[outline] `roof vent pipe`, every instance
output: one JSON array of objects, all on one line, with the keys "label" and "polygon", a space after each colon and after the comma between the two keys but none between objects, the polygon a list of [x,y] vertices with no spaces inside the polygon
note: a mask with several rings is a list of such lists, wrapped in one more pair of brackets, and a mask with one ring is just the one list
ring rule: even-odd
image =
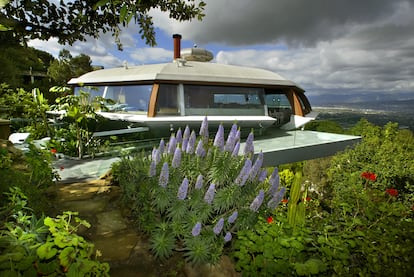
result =
[{"label": "roof vent pipe", "polygon": [[181,56],[181,40],[182,36],[179,34],[175,34],[173,35],[174,47],[174,60],[179,59]]}]

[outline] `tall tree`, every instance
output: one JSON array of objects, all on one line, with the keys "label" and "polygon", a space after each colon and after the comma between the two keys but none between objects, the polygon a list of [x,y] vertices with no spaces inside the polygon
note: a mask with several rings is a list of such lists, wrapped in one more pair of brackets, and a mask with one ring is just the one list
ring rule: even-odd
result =
[{"label": "tall tree", "polygon": [[121,48],[121,43],[119,39],[120,26],[126,26],[132,21],[139,25],[141,38],[150,46],[156,45],[153,21],[149,13],[151,9],[159,9],[164,12],[168,12],[171,18],[181,21],[191,20],[195,18],[201,20],[204,15],[203,12],[205,4],[203,1],[189,0],[146,0],[132,1],[90,0],[56,1],[36,0],[32,1],[18,0],[11,1],[1,0],[7,3],[0,11],[0,29],[12,33],[24,41],[28,39],[39,39],[46,40],[55,36],[61,44],[67,43],[71,44],[76,41],[85,41],[88,36],[97,38],[101,32],[112,32],[119,47]]},{"label": "tall tree", "polygon": [[74,77],[78,77],[83,74],[93,70],[90,57],[84,54],[81,54],[73,58],[68,50],[64,49],[60,51],[58,60],[54,60],[50,65],[48,69],[48,74],[57,84],[61,86],[65,86],[70,79]]}]

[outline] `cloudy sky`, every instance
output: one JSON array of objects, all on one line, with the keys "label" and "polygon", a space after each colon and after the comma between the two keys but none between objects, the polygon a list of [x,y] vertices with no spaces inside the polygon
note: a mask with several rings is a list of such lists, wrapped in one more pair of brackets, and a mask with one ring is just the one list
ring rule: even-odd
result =
[{"label": "cloudy sky", "polygon": [[[157,47],[151,48],[140,41],[137,26],[129,26],[121,35],[124,51],[117,51],[114,41],[110,34],[103,35],[99,40],[90,39],[86,42],[75,43],[72,47],[64,46],[75,55],[83,52],[92,58],[93,64],[108,67],[120,66],[125,60],[130,65],[134,65],[172,61],[172,34],[179,33],[183,35],[182,48],[190,47],[194,44],[212,51],[215,58],[213,62],[258,67],[273,71],[297,83],[306,90],[310,98],[327,95],[348,95],[354,99],[361,95],[373,95],[377,98],[387,95],[397,99],[414,98],[414,0],[259,0],[204,0],[207,4],[203,21],[195,21],[183,23],[170,20],[167,15],[157,11],[152,12],[157,33]],[[63,47],[52,40],[47,42],[33,41],[32,46],[49,52],[56,56]]]}]

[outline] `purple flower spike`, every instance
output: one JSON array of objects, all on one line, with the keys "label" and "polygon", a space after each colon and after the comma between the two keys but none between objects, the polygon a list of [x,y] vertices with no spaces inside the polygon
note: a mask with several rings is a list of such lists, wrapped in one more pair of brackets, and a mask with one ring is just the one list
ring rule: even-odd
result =
[{"label": "purple flower spike", "polygon": [[240,141],[241,136],[241,132],[240,129],[238,129],[235,136],[235,141]]},{"label": "purple flower spike", "polygon": [[213,229],[213,232],[217,235],[222,231],[224,224],[224,218],[220,218],[218,222],[216,224]]},{"label": "purple flower spike", "polygon": [[183,139],[182,135],[182,131],[180,127],[176,133],[175,138],[176,136],[176,142],[178,143],[182,143],[182,139]]},{"label": "purple flower spike", "polygon": [[254,137],[253,132],[250,132],[246,140],[244,150],[244,155],[246,156],[255,154],[254,153],[254,147],[253,143]]},{"label": "purple flower spike", "polygon": [[186,153],[191,154],[193,154],[195,150],[196,135],[194,131],[192,131],[190,136],[186,150]]},{"label": "purple flower spike", "polygon": [[214,198],[215,194],[215,184],[211,183],[208,189],[205,194],[204,199],[206,203],[211,204]]},{"label": "purple flower spike", "polygon": [[263,155],[262,150],[258,155],[256,160],[254,164],[251,169],[250,173],[249,174],[249,180],[251,180],[251,181],[255,179],[259,172],[263,163]]},{"label": "purple flower spike", "polygon": [[269,182],[272,184],[277,177],[278,179],[279,175],[278,169],[279,168],[275,167],[273,172],[272,173],[270,177]]},{"label": "purple flower spike", "polygon": [[271,185],[268,191],[268,194],[272,196],[276,195],[275,194],[278,190],[280,183],[280,179],[278,174],[278,170],[279,169],[275,168],[269,180],[269,181]]},{"label": "purple flower spike", "polygon": [[194,227],[193,227],[192,231],[192,235],[195,237],[199,235],[201,231],[201,223],[199,222],[198,221]]},{"label": "purple flower spike", "polygon": [[174,150],[174,154],[172,162],[172,167],[174,168],[178,168],[180,166],[181,162],[181,150],[177,144],[175,151]]},{"label": "purple flower spike", "polygon": [[234,223],[238,216],[238,211],[234,211],[230,217],[229,216],[228,221],[230,224]]},{"label": "purple flower spike", "polygon": [[209,138],[208,125],[207,115],[202,122],[199,133],[199,135],[203,137],[203,141],[207,142]]},{"label": "purple flower spike", "polygon": [[168,164],[166,161],[163,165],[160,175],[159,180],[159,185],[164,188],[166,188],[167,185],[169,180],[169,171]]},{"label": "purple flower spike", "polygon": [[224,150],[228,152],[232,152],[236,142],[237,124],[233,124],[231,129],[228,135],[226,143],[224,147]]},{"label": "purple flower spike", "polygon": [[200,174],[197,178],[195,186],[195,190],[196,189],[200,190],[202,188],[203,184],[203,176]]},{"label": "purple flower spike", "polygon": [[276,193],[275,194],[268,202],[267,204],[268,208],[273,209],[275,209],[279,203],[280,203],[284,196],[286,189],[285,187],[282,187],[280,191]]},{"label": "purple flower spike", "polygon": [[222,151],[223,151],[224,145],[224,128],[222,124],[220,124],[218,128],[218,130],[215,137],[213,145],[217,147]]},{"label": "purple flower spike", "polygon": [[156,174],[156,164],[155,160],[152,160],[150,166],[149,175],[150,177],[154,177]]},{"label": "purple flower spike", "polygon": [[165,150],[165,143],[164,139],[161,139],[158,150],[160,155],[162,156]]},{"label": "purple flower spike", "polygon": [[227,232],[224,237],[224,241],[227,242],[231,241],[232,237],[231,233],[229,232]]},{"label": "purple flower spike", "polygon": [[250,206],[250,210],[254,211],[252,212],[257,212],[260,207],[261,206],[264,199],[264,191],[262,190],[260,190],[259,193],[253,201]]},{"label": "purple flower spike", "polygon": [[187,138],[183,138],[182,143],[182,151],[185,152],[186,152],[186,151],[188,144],[189,139]]},{"label": "purple flower spike", "polygon": [[168,146],[168,153],[169,155],[173,155],[174,151],[175,151],[177,142],[175,136],[172,134],[169,141]]},{"label": "purple flower spike", "polygon": [[152,161],[155,161],[157,154],[157,148],[154,146],[152,151],[151,158]]},{"label": "purple flower spike", "polygon": [[203,146],[203,140],[199,140],[198,145],[197,143],[196,154],[198,157],[204,157],[206,154],[206,152]]},{"label": "purple flower spike", "polygon": [[190,129],[188,125],[186,125],[183,136],[183,139],[189,139],[190,137]]},{"label": "purple flower spike", "polygon": [[262,169],[262,170],[259,175],[259,179],[258,177],[259,182],[263,182],[266,178],[267,176],[267,171],[266,169]]},{"label": "purple flower spike", "polygon": [[233,157],[237,157],[239,154],[240,144],[239,140],[235,145],[234,149],[233,150],[232,155]]},{"label": "purple flower spike", "polygon": [[244,186],[249,176],[249,173],[251,169],[252,165],[251,160],[249,159],[247,159],[243,167],[240,172],[235,181],[236,184],[240,186]]},{"label": "purple flower spike", "polygon": [[184,178],[184,179],[178,190],[177,197],[180,200],[184,200],[186,198],[188,190],[189,182],[187,178]]}]

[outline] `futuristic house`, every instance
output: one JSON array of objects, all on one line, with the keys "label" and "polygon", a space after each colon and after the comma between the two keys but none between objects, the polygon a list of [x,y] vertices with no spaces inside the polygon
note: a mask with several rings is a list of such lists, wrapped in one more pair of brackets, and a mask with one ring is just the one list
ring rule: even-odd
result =
[{"label": "futuristic house", "polygon": [[214,58],[211,52],[199,48],[185,49],[181,52],[181,35],[174,35],[174,59],[171,63],[154,64],[98,70],[90,72],[69,81],[69,84],[75,86],[75,94],[85,90],[92,96],[100,96],[112,100],[116,103],[108,107],[110,111],[101,111],[101,115],[109,120],[111,127],[100,130],[94,135],[99,136],[139,133],[151,138],[167,137],[170,133],[188,125],[191,129],[197,129],[207,115],[210,129],[214,132],[220,123],[228,130],[235,121],[245,135],[254,128],[256,137],[262,136],[263,140],[257,142],[265,155],[265,163],[271,165],[308,159],[329,155],[358,141],[359,137],[344,136],[297,130],[302,126],[317,116],[306,97],[303,88],[273,72],[261,69],[213,63],[209,62]]},{"label": "futuristic house", "polygon": [[[180,35],[174,35],[174,59],[172,63],[155,64],[98,70],[70,80],[69,84],[75,85],[75,94],[81,90],[89,92],[91,96],[100,96],[114,100],[116,104],[109,107],[110,111],[99,113],[104,117],[111,120],[127,123],[129,127],[147,127],[151,133],[155,134],[167,130],[175,130],[179,127],[183,128],[187,125],[193,128],[199,127],[204,117],[208,115],[209,125],[214,131],[220,123],[231,126],[235,121],[244,130],[255,129],[259,135],[268,128],[273,127],[285,129],[297,129],[315,117],[308,100],[304,94],[304,90],[294,83],[273,72],[261,69],[213,63],[208,62],[214,57],[209,51],[197,48],[187,49],[180,51]],[[126,124],[119,124],[120,128]]]}]

